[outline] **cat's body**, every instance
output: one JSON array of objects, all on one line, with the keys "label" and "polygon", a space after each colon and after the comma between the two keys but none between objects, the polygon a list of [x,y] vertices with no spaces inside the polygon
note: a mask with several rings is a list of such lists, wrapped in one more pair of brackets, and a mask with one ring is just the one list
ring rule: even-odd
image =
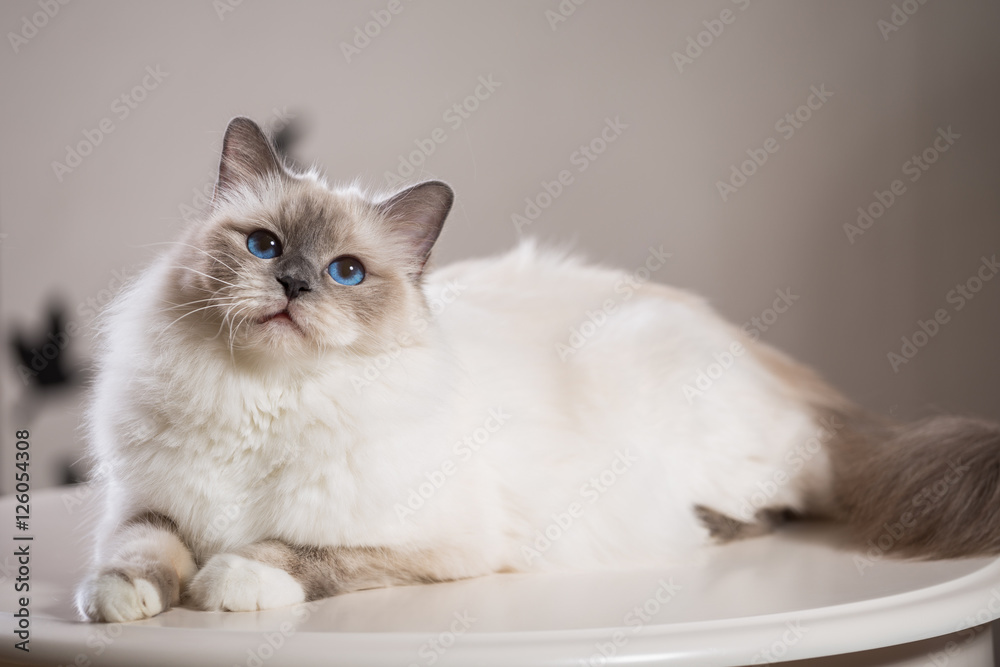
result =
[{"label": "cat's body", "polygon": [[[424,184],[384,202],[368,202],[358,190],[330,191],[312,177],[280,173],[252,122],[236,120],[227,135],[212,231],[194,230],[121,297],[108,318],[103,362],[91,416],[92,441],[107,498],[94,572],[79,591],[81,613],[94,620],[129,620],[157,613],[185,596],[198,608],[237,610],[263,608],[371,586],[460,578],[496,572],[652,565],[684,557],[713,539],[766,528],[767,511],[836,517],[855,514],[860,494],[845,477],[868,426],[849,404],[804,369],[722,321],[699,298],[525,245],[506,255],[423,272],[423,263],[451,203],[441,184]],[[364,282],[352,287],[320,277],[325,263],[345,254],[367,266]],[[275,227],[285,255],[261,259],[238,254],[254,229]],[[997,432],[964,424],[967,439],[996,459]],[[294,255],[295,241],[305,238],[313,245],[333,244],[313,257]],[[714,382],[696,395],[690,388],[710,369]],[[311,237],[326,224],[333,242]],[[893,515],[892,505],[861,524]],[[650,261],[663,263],[663,251],[653,248]]]}]

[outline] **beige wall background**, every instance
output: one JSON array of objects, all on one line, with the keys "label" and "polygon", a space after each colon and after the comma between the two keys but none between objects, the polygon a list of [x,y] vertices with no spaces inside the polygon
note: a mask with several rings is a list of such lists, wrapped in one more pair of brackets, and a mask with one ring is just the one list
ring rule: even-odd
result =
[{"label": "beige wall background", "polygon": [[[522,232],[577,249],[600,262],[634,268],[659,245],[674,255],[655,279],[697,291],[737,323],[761,316],[782,289],[800,297],[762,336],[815,368],[871,410],[907,418],[938,409],[999,418],[1000,279],[987,282],[959,311],[953,289],[975,277],[983,260],[1000,251],[1000,95],[1000,4],[986,0],[610,2],[382,0],[334,3],[215,0],[164,3],[27,0],[0,4],[3,150],[0,161],[0,330],[40,327],[43,305],[57,295],[77,324],[88,330],[93,305],[156,252],[156,243],[174,239],[212,181],[225,123],[239,113],[267,123],[284,110],[303,112],[310,128],[299,155],[322,163],[330,179],[386,186],[386,176],[423,145],[415,178],[441,178],[454,185],[459,199],[437,249],[437,263],[505,250],[519,238],[513,219],[565,169],[573,179]],[[12,461],[14,428],[31,428],[37,485],[58,481],[56,463],[79,458],[79,393],[47,402],[30,418],[21,409],[25,390],[7,353],[2,359],[2,461]],[[887,357],[941,308],[949,318],[910,361],[894,371]],[[899,179],[893,204],[851,243],[845,229]],[[67,161],[67,146],[101,139],[68,173],[52,166]],[[717,185],[742,167],[753,174],[723,199]],[[89,334],[73,338],[70,351],[81,364],[89,360]],[[612,143],[596,142],[609,118],[621,125]],[[910,160],[925,153],[936,160],[923,171]],[[603,151],[590,160],[579,149],[592,144]]]}]

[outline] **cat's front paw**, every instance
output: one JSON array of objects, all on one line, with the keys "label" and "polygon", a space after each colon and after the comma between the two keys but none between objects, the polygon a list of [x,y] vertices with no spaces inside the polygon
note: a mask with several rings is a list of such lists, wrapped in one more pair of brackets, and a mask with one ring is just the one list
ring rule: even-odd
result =
[{"label": "cat's front paw", "polygon": [[148,568],[120,567],[105,570],[83,583],[77,591],[76,601],[78,610],[86,619],[96,622],[127,622],[151,617],[167,609],[177,596],[178,583],[176,575],[171,578],[169,571],[158,572]]},{"label": "cat's front paw", "polygon": [[188,587],[187,598],[191,605],[204,610],[241,611],[252,611],[276,608],[305,601],[304,589],[293,577],[283,570],[233,554],[220,554],[213,557],[195,576]]}]

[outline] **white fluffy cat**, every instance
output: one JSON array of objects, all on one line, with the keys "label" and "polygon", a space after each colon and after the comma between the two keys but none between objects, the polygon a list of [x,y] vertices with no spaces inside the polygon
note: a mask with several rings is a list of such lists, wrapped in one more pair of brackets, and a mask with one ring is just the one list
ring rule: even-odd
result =
[{"label": "white fluffy cat", "polygon": [[[211,214],[122,294],[106,317],[99,373],[89,414],[91,448],[106,499],[93,570],[77,591],[79,612],[95,622],[146,618],[181,602],[201,609],[258,610],[375,586],[444,580],[502,572],[653,565],[688,556],[705,543],[763,532],[782,514],[825,516],[847,521],[868,539],[912,509],[922,519],[892,545],[899,553],[944,556],[997,551],[996,479],[974,470],[960,477],[946,497],[925,511],[911,505],[913,496],[958,465],[984,460],[997,469],[998,428],[986,423],[944,417],[904,429],[868,418],[803,368],[724,322],[699,298],[622,272],[596,267],[525,244],[504,256],[423,270],[453,200],[444,183],[426,182],[381,200],[354,189],[331,189],[313,173],[294,173],[283,165],[255,123],[237,117],[227,130]],[[690,394],[695,377],[714,364],[725,369],[701,395]],[[652,248],[649,262],[663,262],[662,250]]]}]

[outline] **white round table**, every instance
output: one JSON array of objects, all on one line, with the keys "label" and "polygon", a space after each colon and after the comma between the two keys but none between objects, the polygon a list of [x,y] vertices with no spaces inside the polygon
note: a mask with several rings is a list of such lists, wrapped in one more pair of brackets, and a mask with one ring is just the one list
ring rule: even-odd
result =
[{"label": "white round table", "polygon": [[[803,525],[768,536],[711,549],[702,562],[665,566],[657,570],[549,575],[501,575],[441,584],[365,591],[289,608],[253,613],[208,613],[179,608],[138,623],[98,625],[77,622],[72,607],[72,589],[90,555],[86,528],[94,522],[94,495],[87,486],[33,492],[28,531],[16,529],[14,497],[0,498],[0,616],[0,664],[138,666],[241,665],[251,667],[462,665],[489,666],[671,665],[718,667],[802,660],[817,667],[930,665],[952,667],[993,665],[991,622],[1000,616],[1000,559],[905,563],[873,558],[840,548],[836,533],[827,528]],[[14,551],[29,544],[29,649],[27,653],[15,648],[20,593],[16,592],[20,565]]]}]

